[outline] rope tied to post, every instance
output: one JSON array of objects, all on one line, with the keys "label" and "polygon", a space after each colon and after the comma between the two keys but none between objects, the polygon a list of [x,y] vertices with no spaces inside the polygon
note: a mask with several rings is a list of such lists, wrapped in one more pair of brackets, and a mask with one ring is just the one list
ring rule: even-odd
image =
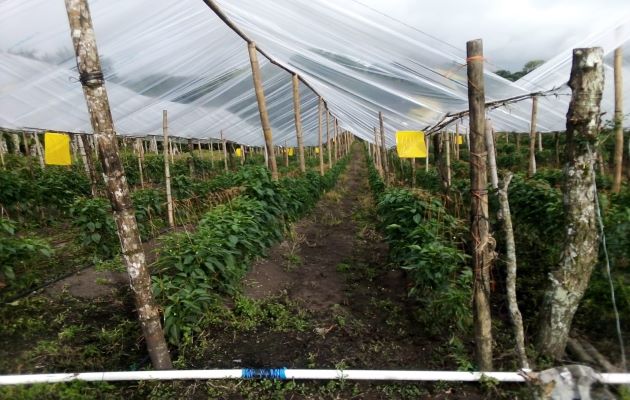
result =
[{"label": "rope tied to post", "polygon": [[102,72],[98,71],[99,72],[80,72],[79,80],[83,86],[86,86],[91,88],[95,88],[103,85],[104,81],[104,77]]}]

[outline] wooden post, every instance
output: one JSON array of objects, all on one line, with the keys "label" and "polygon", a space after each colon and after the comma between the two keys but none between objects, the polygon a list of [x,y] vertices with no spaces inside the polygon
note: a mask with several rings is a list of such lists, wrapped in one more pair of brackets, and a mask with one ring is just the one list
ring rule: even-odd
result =
[{"label": "wooden post", "polygon": [[136,145],[138,153],[138,165],[141,188],[144,189],[144,173],[143,169],[144,155],[144,148],[143,141],[141,138],[137,138],[136,141]]},{"label": "wooden post", "polygon": [[456,134],[455,143],[455,159],[458,160],[460,159],[460,147],[459,140],[460,138],[459,125],[460,124],[456,123],[455,130]]},{"label": "wooden post", "polygon": [[[33,134],[35,141],[36,154],[37,154],[40,166],[43,170],[45,167],[44,152],[37,132],[33,133]],[[3,152],[3,149],[0,149],[0,153]],[[4,145],[0,142],[0,146]]]},{"label": "wooden post", "polygon": [[559,132],[555,132],[554,135],[555,158],[555,164],[559,169],[560,165],[560,151],[559,146],[560,136]]},{"label": "wooden post", "polygon": [[530,128],[529,156],[529,163],[528,176],[532,177],[536,172],[536,164],[535,151],[536,139],[537,109],[537,105],[538,99],[535,95],[532,99],[532,108]]},{"label": "wooden post", "polygon": [[22,131],[22,137],[25,149],[25,156],[30,157],[31,154],[28,139],[25,131]]},{"label": "wooden post", "polygon": [[414,188],[415,188],[416,180],[416,160],[415,158],[411,158],[410,163],[411,161],[411,187]]},{"label": "wooden post", "polygon": [[326,136],[328,160],[328,166],[329,170],[332,166],[331,149],[330,135],[329,122],[330,113],[328,110],[326,113]]},{"label": "wooden post", "polygon": [[210,154],[211,168],[214,169],[214,143],[210,139],[209,146]]},{"label": "wooden post", "polygon": [[323,101],[321,97],[319,97],[318,106],[318,137],[319,155],[320,175],[323,176],[325,172],[324,161],[323,136],[322,138],[322,121]]},{"label": "wooden post", "polygon": [[13,144],[13,154],[18,155],[18,156],[21,155],[20,144],[20,139],[18,134],[16,133],[11,133],[10,136],[12,140]]},{"label": "wooden post", "polygon": [[377,170],[379,173],[382,178],[383,176],[383,171],[381,159],[381,151],[380,140],[378,131],[376,127],[374,127],[374,136],[375,140],[374,144],[375,158],[374,158]]},{"label": "wooden post", "polygon": [[147,269],[145,256],[127,184],[123,174],[123,170],[116,143],[116,138],[96,45],[91,18],[86,0],[65,0],[80,79],[90,114],[94,134],[100,147],[101,163],[106,176],[108,193],[119,235],[124,260],[130,279],[131,291],[135,298],[135,303],[153,366],[157,369],[171,369],[172,365],[160,322],[160,314],[151,292],[151,280]]},{"label": "wooden post", "polygon": [[284,161],[285,167],[289,168],[289,156],[288,151],[287,142],[285,139],[283,153],[284,157]]},{"label": "wooden post", "polygon": [[520,363],[521,368],[525,369],[529,369],[529,365],[525,349],[523,323],[522,316],[518,307],[516,291],[516,283],[517,267],[515,243],[508,197],[508,188],[513,174],[509,172],[503,177],[503,187],[498,190],[498,195],[501,213],[498,218],[503,220],[506,244],[506,257],[507,275],[506,280],[508,304],[515,335],[516,348]]},{"label": "wooden post", "polygon": [[172,198],[169,161],[170,143],[168,135],[168,125],[167,110],[163,110],[163,144],[164,166],[165,179],[166,191],[167,203],[168,223],[171,228],[175,226],[174,219],[174,210]]},{"label": "wooden post", "polygon": [[384,120],[382,112],[379,112],[379,117],[380,135],[381,139],[382,153],[381,157],[383,164],[383,173],[385,178],[384,180],[386,185],[389,185],[389,165],[387,155],[387,149],[385,137]]},{"label": "wooden post", "polygon": [[426,148],[425,167],[425,172],[428,172],[429,170],[429,166],[430,146],[430,136],[427,134],[425,134],[425,144]]},{"label": "wooden post", "polygon": [[338,150],[338,125],[337,118],[334,118],[333,123],[334,133],[333,131],[334,151],[334,161],[336,164],[338,157],[339,159]]},{"label": "wooden post", "polygon": [[[225,172],[228,172],[228,159],[227,148],[226,139],[224,139],[223,134],[223,130],[220,131],[220,136],[222,144],[224,167]],[[271,154],[272,158],[273,156],[273,151]]]},{"label": "wooden post", "polygon": [[486,149],[488,156],[488,170],[490,177],[492,188],[496,190],[498,189],[498,175],[496,161],[495,143],[494,143],[492,124],[490,119],[485,119],[485,139]]},{"label": "wooden post", "polygon": [[516,133],[516,151],[520,156],[520,139],[521,135],[520,133]]},{"label": "wooden post", "polygon": [[621,46],[614,51],[614,94],[615,98],[614,115],[615,146],[614,151],[614,170],[612,190],[615,193],[619,193],[621,187],[621,183],[623,163],[624,137],[623,136],[623,86],[622,65],[623,59]]},{"label": "wooden post", "polygon": [[85,170],[88,177],[90,179],[92,196],[95,197],[98,195],[98,182],[97,173],[95,167],[95,163],[93,158],[93,154],[91,144],[88,135],[79,135],[77,142],[80,150],[84,165]]},{"label": "wooden post", "polygon": [[541,152],[543,151],[542,136],[542,134],[539,130],[538,135],[538,151]]},{"label": "wooden post", "polygon": [[189,171],[191,178],[194,178],[195,174],[194,161],[194,148],[193,139],[189,137],[188,142],[188,146],[189,160],[188,158]]},{"label": "wooden post", "polygon": [[7,168],[6,167],[4,158],[5,150],[5,141],[4,136],[1,132],[0,134],[0,161],[3,169]]},{"label": "wooden post", "polygon": [[444,132],[444,137],[446,141],[445,150],[446,148],[445,157],[446,180],[447,191],[451,186],[452,181],[451,160],[450,156],[451,150],[451,138],[449,132]]},{"label": "wooden post", "polygon": [[[293,101],[294,109],[294,118],[295,122],[297,143],[298,151],[299,163],[299,167],[301,172],[306,172],[305,163],[305,159],[303,139],[303,135],[301,117],[301,110],[299,88],[299,79],[297,74],[293,74],[292,77]],[[321,131],[321,125],[319,130]]]},{"label": "wooden post", "polygon": [[268,115],[260,70],[259,63],[257,59],[257,52],[255,44],[252,42],[248,44],[248,49],[250,60],[254,87],[258,105],[259,111],[268,157],[268,166],[271,172],[273,182],[278,180],[278,174],[276,160],[274,153],[273,138],[271,126]]},{"label": "wooden post", "polygon": [[475,338],[477,364],[481,371],[492,371],[492,341],[490,299],[490,271],[493,260],[493,241],[489,231],[488,198],[487,190],[486,153],[484,137],[485,133],[485,108],[483,47],[481,38],[467,42],[467,63],[469,114],[470,127],[469,131],[470,149],[471,205],[471,246],[474,277],[473,294]]},{"label": "wooden post", "polygon": [[158,149],[157,141],[157,137],[156,136],[152,136],[151,141],[151,149],[155,154],[159,154]]},{"label": "wooden post", "polygon": [[563,356],[574,315],[588,285],[592,270],[598,259],[599,242],[594,165],[594,152],[598,137],[601,119],[600,106],[604,84],[604,73],[603,50],[599,48],[579,48],[573,50],[573,60],[569,84],[572,94],[567,115],[563,195],[563,201],[565,228],[564,233],[564,245],[557,268],[549,274],[549,286],[545,294],[540,320],[537,342],[540,353],[556,360]]}]

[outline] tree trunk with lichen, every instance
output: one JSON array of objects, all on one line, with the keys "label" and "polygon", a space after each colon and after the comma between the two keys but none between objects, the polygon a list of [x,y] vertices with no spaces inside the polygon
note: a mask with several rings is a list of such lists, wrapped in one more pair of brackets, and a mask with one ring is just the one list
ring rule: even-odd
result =
[{"label": "tree trunk with lichen", "polygon": [[592,270],[597,261],[599,244],[595,198],[596,194],[594,166],[595,158],[595,148],[600,127],[600,105],[604,83],[603,60],[603,52],[601,48],[585,48],[573,50],[573,62],[569,84],[572,90],[572,97],[567,115],[563,197],[565,220],[564,246],[558,267],[549,275],[550,285],[546,291],[541,315],[537,343],[539,352],[543,355],[556,359],[562,357],[565,349],[573,317],[588,285]]},{"label": "tree trunk with lichen", "polygon": [[81,155],[83,159],[84,165],[85,170],[90,180],[92,197],[96,197],[98,194],[98,180],[93,157],[93,153],[89,138],[85,135],[81,135],[78,139],[78,143],[81,151]]},{"label": "tree trunk with lichen", "polygon": [[151,282],[127,183],[118,151],[112,118],[99,60],[91,17],[86,0],[65,0],[78,69],[92,125],[100,150],[100,159],[106,178],[107,191],[116,224],[124,261],[129,275],[131,288],[134,295],[136,307],[151,360],[156,369],[172,369],[170,357],[160,322],[160,315],[151,292]]}]

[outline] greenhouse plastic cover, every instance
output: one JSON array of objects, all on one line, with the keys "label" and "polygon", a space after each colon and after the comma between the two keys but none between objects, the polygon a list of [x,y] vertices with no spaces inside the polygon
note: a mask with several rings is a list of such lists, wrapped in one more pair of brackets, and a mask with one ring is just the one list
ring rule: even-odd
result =
[{"label": "greenhouse plastic cover", "polygon": [[[441,120],[446,113],[468,109],[464,43],[459,49],[405,24],[394,21],[367,7],[347,7],[346,2],[318,0],[224,0],[217,2],[230,19],[264,51],[308,82],[324,99],[342,128],[372,142],[374,126],[378,126],[378,112],[384,113],[388,145],[394,145],[394,130],[421,130]],[[168,110],[169,132],[176,137],[204,139],[218,138],[222,130],[227,139],[250,145],[262,145],[263,139],[246,44],[200,0],[89,0],[116,131],[121,135],[162,135],[162,110]],[[90,123],[76,67],[63,0],[5,0],[0,2],[0,127],[15,129],[42,129],[91,133]],[[570,71],[571,49],[564,49],[559,55],[514,84],[494,74],[486,63],[485,84],[487,102],[560,87],[560,95],[539,100],[538,130],[545,131],[564,130],[569,90],[566,86]],[[276,145],[296,145],[290,74],[259,55],[264,88]],[[626,46],[624,95],[630,94],[630,18],[626,17],[588,36],[574,47],[602,46],[606,55],[606,87],[602,106],[609,120],[612,115],[612,53],[617,46]],[[496,130],[529,132],[531,101],[527,100],[489,112]],[[318,96],[301,82],[301,106],[306,145],[317,144]],[[630,114],[629,100],[624,113]]]}]

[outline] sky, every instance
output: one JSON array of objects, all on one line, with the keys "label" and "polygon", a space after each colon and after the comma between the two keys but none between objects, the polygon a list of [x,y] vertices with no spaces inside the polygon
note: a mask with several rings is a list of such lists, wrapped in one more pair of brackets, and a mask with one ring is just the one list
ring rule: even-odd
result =
[{"label": "sky", "polygon": [[489,62],[499,69],[520,70],[527,61],[538,59],[547,60],[562,51],[574,47],[577,42],[593,31],[604,28],[623,18],[630,18],[630,0],[468,0],[344,0],[350,3],[359,2],[427,33],[461,49],[465,49],[466,41],[478,38],[484,39],[484,53]]}]

